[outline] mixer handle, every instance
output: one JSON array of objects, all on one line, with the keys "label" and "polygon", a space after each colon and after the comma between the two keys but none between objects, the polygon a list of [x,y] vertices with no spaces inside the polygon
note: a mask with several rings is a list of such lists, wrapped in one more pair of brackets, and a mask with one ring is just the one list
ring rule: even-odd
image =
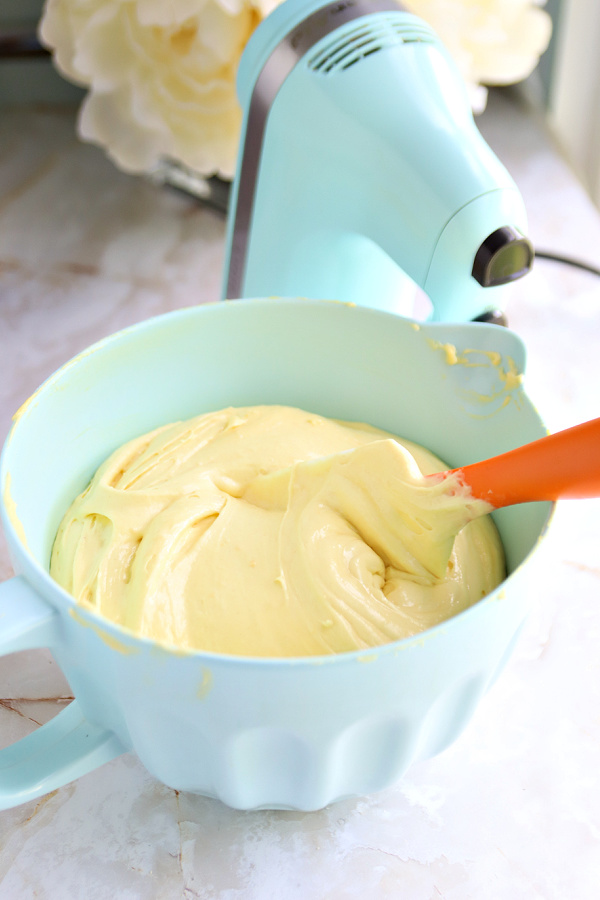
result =
[{"label": "mixer handle", "polygon": [[[0,750],[0,811],[43,796],[93,770],[126,751],[115,734],[87,720],[77,700],[74,700],[51,720],[28,735]],[[0,636],[0,656],[28,649],[54,646],[59,632],[59,613],[41,598],[22,576],[15,576],[0,584],[0,617],[2,621],[2,632]]]}]

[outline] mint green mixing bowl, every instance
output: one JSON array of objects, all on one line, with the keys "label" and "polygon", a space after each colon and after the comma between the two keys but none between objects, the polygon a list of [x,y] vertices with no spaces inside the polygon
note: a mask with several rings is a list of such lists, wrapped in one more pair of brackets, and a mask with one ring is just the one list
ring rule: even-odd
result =
[{"label": "mint green mixing bowl", "polygon": [[187,654],[135,636],[81,608],[49,578],[48,567],[54,533],[68,505],[108,454],[127,440],[159,425],[231,405],[286,404],[336,418],[365,421],[428,446],[452,467],[493,455],[544,435],[546,430],[515,376],[524,366],[524,346],[512,332],[492,325],[421,325],[383,312],[326,301],[263,299],[227,302],[180,311],[152,319],[101,341],[53,374],[17,414],[1,459],[2,517],[17,575],[0,585],[0,654],[48,646],[68,679],[76,699],[52,721],[0,752],[0,808],[13,806],[53,790],[126,751],[134,751],[151,774],[173,788],[219,798],[231,807],[317,809],[341,797],[369,793],[397,782],[412,761],[439,753],[462,732],[480,699],[504,665],[526,615],[531,558],[551,515],[551,504],[528,504],[495,513],[510,571],[501,587],[464,613],[418,636],[370,650],[317,658],[256,659],[197,652]]}]

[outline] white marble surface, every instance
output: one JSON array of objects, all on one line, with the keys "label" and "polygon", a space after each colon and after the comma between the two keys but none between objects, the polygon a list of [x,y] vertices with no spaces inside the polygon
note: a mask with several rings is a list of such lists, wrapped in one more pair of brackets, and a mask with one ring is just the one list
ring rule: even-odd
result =
[{"label": "white marble surface", "polygon": [[[35,898],[221,898],[227,900],[398,898],[405,900],[552,900],[597,898],[600,881],[600,501],[561,502],[545,547],[545,561],[528,625],[506,669],[457,743],[438,758],[414,765],[400,785],[375,796],[342,802],[317,813],[235,812],[212,800],[177,794],[153,780],[132,755],[122,758],[44,798],[0,815],[0,900]],[[13,112],[0,119],[0,440],[8,431],[11,414],[52,370],[99,337],[162,311],[218,298],[223,254],[223,219],[189,200],[118,173],[98,150],[77,143],[71,112]],[[514,287],[508,309],[511,325],[526,341],[529,353],[526,387],[552,431],[600,415],[600,278],[540,259],[531,275]],[[600,217],[540,127],[510,93],[496,93],[480,123],[484,134],[515,176],[529,208],[532,238],[539,248],[574,253],[600,263]],[[70,698],[70,689],[47,651],[32,651],[0,660],[0,747],[11,743],[54,715]],[[12,575],[4,542],[0,543],[0,580]]]}]

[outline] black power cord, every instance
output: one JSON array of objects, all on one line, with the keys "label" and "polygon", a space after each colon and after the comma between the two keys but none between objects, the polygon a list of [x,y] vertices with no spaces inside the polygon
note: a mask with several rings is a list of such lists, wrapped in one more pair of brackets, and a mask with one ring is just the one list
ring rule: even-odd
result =
[{"label": "black power cord", "polygon": [[600,267],[594,265],[573,257],[547,251],[535,249],[535,258],[568,265],[577,268],[600,277]]},{"label": "black power cord", "polygon": [[[535,249],[534,254],[535,258],[557,263],[571,266],[600,277],[600,267],[594,265],[570,256],[552,252]],[[504,326],[508,325],[507,319],[503,311],[499,309],[490,309],[475,318],[473,321],[488,323]]]}]

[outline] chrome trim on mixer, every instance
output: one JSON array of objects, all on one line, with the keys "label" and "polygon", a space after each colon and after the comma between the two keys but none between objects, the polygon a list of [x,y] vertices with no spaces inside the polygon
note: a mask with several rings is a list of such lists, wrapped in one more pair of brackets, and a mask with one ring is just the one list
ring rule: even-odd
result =
[{"label": "chrome trim on mixer", "polygon": [[277,93],[292,70],[308,50],[324,37],[339,27],[359,18],[378,12],[407,12],[406,7],[394,0],[338,0],[318,9],[292,28],[271,53],[256,80],[250,102],[240,173],[226,291],[229,299],[241,297],[248,246],[251,220],[263,141],[269,112]]}]

